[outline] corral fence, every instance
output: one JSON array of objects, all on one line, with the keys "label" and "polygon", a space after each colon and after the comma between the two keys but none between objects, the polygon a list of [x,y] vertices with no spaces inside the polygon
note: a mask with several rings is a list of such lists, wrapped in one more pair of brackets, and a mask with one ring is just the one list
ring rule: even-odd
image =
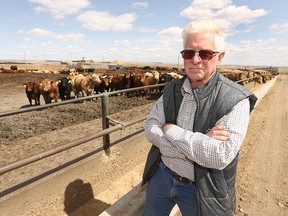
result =
[{"label": "corral fence", "polygon": [[0,175],[19,168],[29,164],[61,152],[98,138],[103,137],[103,149],[107,155],[110,153],[110,136],[109,134],[116,131],[145,120],[148,116],[141,116],[130,121],[126,122],[121,122],[117,121],[110,117],[109,112],[109,96],[124,93],[137,91],[149,88],[158,88],[165,85],[165,83],[162,84],[152,85],[109,92],[106,92],[89,96],[67,100],[38,106],[33,106],[26,108],[15,110],[3,112],[0,113],[0,118],[7,116],[14,115],[27,112],[46,109],[52,107],[59,106],[72,103],[82,102],[85,100],[90,100],[94,99],[101,98],[102,125],[102,129],[101,131],[67,143],[58,147],[51,149],[38,153],[26,158],[15,161],[1,167],[0,168]]}]

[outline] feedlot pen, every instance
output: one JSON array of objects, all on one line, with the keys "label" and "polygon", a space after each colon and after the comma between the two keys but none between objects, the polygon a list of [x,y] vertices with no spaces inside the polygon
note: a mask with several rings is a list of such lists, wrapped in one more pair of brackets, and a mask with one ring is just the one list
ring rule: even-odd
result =
[{"label": "feedlot pen", "polygon": [[[111,134],[111,143],[116,143],[120,144],[112,147],[110,156],[108,156],[102,151],[96,151],[101,148],[101,140],[90,141],[80,146],[42,160],[0,176],[1,185],[0,183],[1,191],[5,191],[5,186],[11,187],[16,186],[15,191],[1,198],[0,203],[1,210],[10,209],[12,215],[17,215],[18,210],[8,204],[9,199],[19,200],[15,203],[22,203],[21,208],[21,215],[45,215],[45,211],[49,210],[49,215],[96,215],[112,204],[140,182],[143,167],[150,144],[143,137],[143,123],[138,123]],[[84,122],[72,123],[60,127],[56,130],[49,130],[49,124],[37,124],[37,127],[47,128],[47,132],[40,133],[33,137],[25,137],[27,132],[21,133],[18,139],[10,140],[4,145],[3,152],[3,158],[9,158],[10,161],[21,158],[39,151],[50,149],[52,143],[56,143],[56,147],[72,140],[95,132],[95,128],[101,129],[102,124],[101,120],[88,117]],[[144,100],[137,98],[135,103],[134,99],[127,102],[131,107],[126,111],[118,107],[114,114],[116,119],[124,120],[128,117],[138,117],[144,114],[148,114],[154,101],[143,102]],[[61,114],[72,113],[76,110],[82,112],[95,112],[95,106],[100,111],[101,109],[95,101],[86,101],[77,108],[66,105],[55,107]],[[7,121],[13,121],[15,125],[19,124],[24,117],[23,122],[32,121],[30,112],[29,115],[8,119]],[[61,116],[57,115],[53,116],[55,112],[54,108],[49,108],[49,118],[48,123],[61,121]],[[37,118],[41,116],[40,111],[33,111],[33,116]],[[108,190],[113,188],[115,190],[113,195],[104,194]],[[122,97],[114,97],[119,99],[116,103],[121,104],[124,98]],[[37,130],[35,124],[31,129],[33,135]],[[8,148],[13,150],[15,154],[9,154]],[[124,183],[124,185],[115,186],[116,182]],[[136,107],[139,102],[143,106],[132,109],[132,107]],[[67,172],[62,169],[65,167],[70,171]],[[127,139],[119,139],[119,137],[126,137]],[[26,146],[33,146],[28,150]],[[69,121],[68,116],[64,118]],[[3,203],[7,204],[2,208]],[[76,197],[76,200],[71,199]]]}]

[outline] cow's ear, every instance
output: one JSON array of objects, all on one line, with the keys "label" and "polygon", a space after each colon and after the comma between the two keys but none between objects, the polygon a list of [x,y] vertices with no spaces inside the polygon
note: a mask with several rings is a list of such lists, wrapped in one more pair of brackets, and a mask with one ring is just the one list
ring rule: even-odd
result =
[{"label": "cow's ear", "polygon": [[53,84],[54,82],[55,81],[51,81],[50,84]]}]

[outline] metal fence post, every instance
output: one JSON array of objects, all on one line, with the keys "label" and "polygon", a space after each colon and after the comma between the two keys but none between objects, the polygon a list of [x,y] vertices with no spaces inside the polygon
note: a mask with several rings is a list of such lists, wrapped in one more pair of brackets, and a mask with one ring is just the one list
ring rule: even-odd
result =
[{"label": "metal fence post", "polygon": [[[109,118],[108,120],[109,112],[109,95],[106,90],[105,92],[101,98],[102,100],[102,129],[104,130],[108,128],[109,128]],[[103,149],[104,149],[106,154],[109,154],[110,152],[110,138],[109,134],[103,136]]]}]

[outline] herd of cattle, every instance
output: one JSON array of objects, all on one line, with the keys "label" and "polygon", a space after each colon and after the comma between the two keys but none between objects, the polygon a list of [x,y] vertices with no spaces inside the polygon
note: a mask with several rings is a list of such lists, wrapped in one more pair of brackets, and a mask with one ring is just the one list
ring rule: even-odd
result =
[{"label": "herd of cattle", "polygon": [[[154,85],[168,82],[172,80],[181,78],[183,75],[174,72],[164,73],[161,74],[157,71],[151,71],[143,73],[135,72],[128,72],[108,74],[99,74],[95,73],[87,74],[79,73],[73,71],[68,75],[57,80],[44,79],[39,83],[31,81],[24,84],[27,97],[28,97],[30,105],[32,105],[32,100],[35,100],[35,105],[40,105],[40,96],[42,96],[46,104],[49,103],[58,101],[58,99],[65,100],[70,100],[72,95],[77,98],[105,92],[117,91],[130,88],[143,87],[150,85]],[[152,92],[158,92],[162,89],[160,87],[152,89],[144,88],[143,90],[139,90],[127,93],[127,96],[137,96],[146,97]]]},{"label": "herd of cattle", "polygon": [[[113,73],[109,72],[104,74],[94,73],[81,73],[71,69],[67,76],[55,80],[45,79],[40,82],[31,81],[24,84],[26,94],[31,106],[34,99],[36,105],[40,105],[40,96],[42,96],[46,104],[53,102],[51,101],[57,102],[60,98],[61,101],[68,100],[74,97],[82,97],[105,92],[105,91],[109,92],[138,87],[142,87],[164,83],[166,83],[174,79],[178,79],[184,76],[183,70],[179,72],[159,71],[154,70],[144,71],[143,70],[123,71],[119,72],[115,71]],[[220,72],[229,79],[238,83],[244,85],[250,82],[260,83],[264,83],[273,78],[273,73],[268,71],[244,70],[230,70],[220,69]],[[146,97],[153,93],[161,93],[163,86],[156,88],[143,88],[145,89],[131,92],[127,92],[127,96],[137,96]],[[5,73],[5,69],[1,68],[2,73]]]}]

